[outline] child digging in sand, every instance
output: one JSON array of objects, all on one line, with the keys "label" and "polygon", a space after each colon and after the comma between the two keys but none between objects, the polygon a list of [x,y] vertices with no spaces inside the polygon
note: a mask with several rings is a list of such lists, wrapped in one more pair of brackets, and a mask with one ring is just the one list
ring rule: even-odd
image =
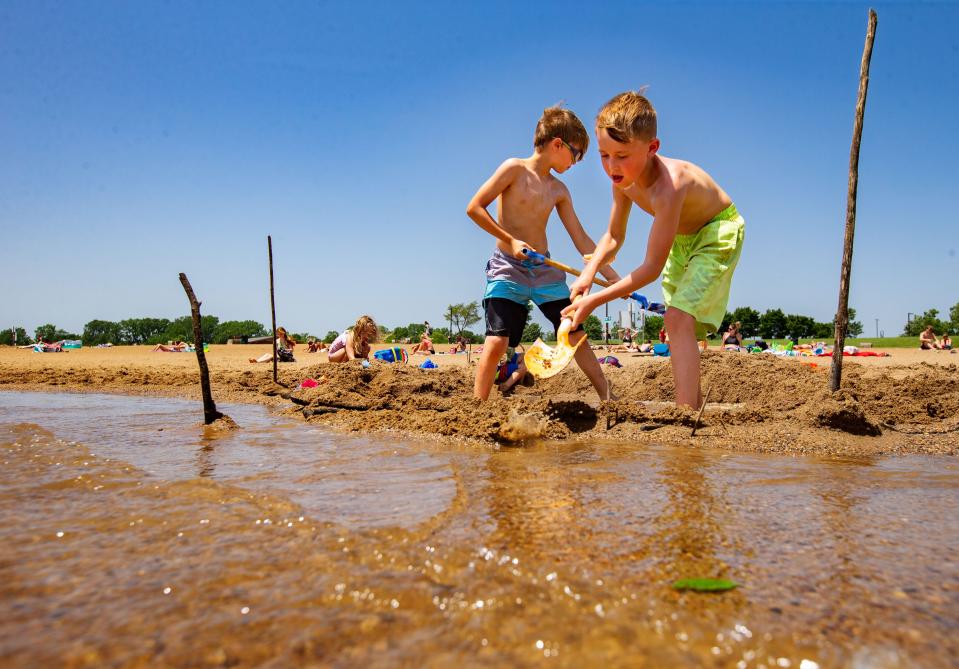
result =
[{"label": "child digging in sand", "polygon": [[[703,169],[692,163],[659,155],[656,114],[649,100],[638,92],[625,92],[611,99],[600,111],[595,123],[602,166],[612,181],[612,207],[609,226],[585,270],[571,287],[571,295],[585,295],[576,304],[564,309],[563,316],[572,316],[574,327],[582,323],[589,314],[599,306],[649,284],[661,274],[666,310],[664,320],[669,339],[677,405],[701,406],[699,345],[707,331],[716,331],[724,318],[733,272],[740,257],[745,225],[730,197]],[[627,277],[595,294],[587,295],[597,269],[614,257],[625,237],[628,217],[634,203],[653,217],[644,262]]]},{"label": "child digging in sand", "polygon": [[[467,207],[467,213],[476,224],[496,238],[496,246],[486,268],[487,282],[483,303],[486,323],[486,337],[474,384],[474,397],[484,400],[488,398],[497,370],[497,364],[507,348],[519,345],[528,314],[527,303],[532,300],[556,328],[560,325],[562,309],[570,304],[570,294],[563,271],[544,265],[534,265],[523,256],[526,249],[549,255],[546,228],[550,214],[555,209],[577,249],[584,254],[592,253],[596,246],[583,228],[574,211],[569,191],[551,172],[563,173],[582,158],[588,146],[588,134],[580,120],[569,110],[553,107],[545,110],[536,127],[534,138],[534,154],[527,158],[511,158],[505,161],[476,193]],[[595,356],[588,347],[578,347],[575,359],[602,399],[607,399],[607,381]],[[586,334],[581,327],[570,333],[570,343],[574,345]],[[498,221],[493,219],[486,208],[497,199]],[[601,272],[613,282],[620,278],[608,267],[602,267]]]},{"label": "child digging in sand", "polygon": [[340,334],[332,343],[328,351],[328,360],[332,363],[345,362],[356,359],[369,360],[370,344],[376,341],[378,332],[376,324],[370,316],[364,315],[357,320],[354,326]]}]

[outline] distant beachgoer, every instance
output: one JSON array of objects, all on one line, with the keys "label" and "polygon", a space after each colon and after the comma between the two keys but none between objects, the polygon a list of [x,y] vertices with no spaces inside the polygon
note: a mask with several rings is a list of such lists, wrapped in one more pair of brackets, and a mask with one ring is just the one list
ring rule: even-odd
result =
[{"label": "distant beachgoer", "polygon": [[523,352],[524,348],[520,345],[510,354],[508,353],[506,360],[497,366],[497,371],[494,381],[498,386],[500,391],[504,394],[509,394],[518,382],[528,386],[532,386],[534,382],[533,376],[529,373],[525,364]]},{"label": "distant beachgoer", "polygon": [[457,338],[450,351],[450,353],[454,353],[465,352],[467,349],[467,343],[464,337],[461,335],[457,337]]},{"label": "distant beachgoer", "polygon": [[951,350],[952,348],[951,339],[948,333],[945,333],[940,341],[941,348],[944,350]]},{"label": "distant beachgoer", "polygon": [[328,353],[329,362],[338,363],[356,359],[369,359],[370,344],[376,341],[378,332],[376,324],[371,316],[365,315],[360,317],[352,328],[346,330],[337,337],[330,346]]},{"label": "distant beachgoer", "polygon": [[659,333],[659,339],[661,343],[665,343],[667,340],[667,334],[665,328],[666,327],[662,327]]},{"label": "distant beachgoer", "polygon": [[[294,340],[289,335],[283,326],[276,329],[276,344],[277,360],[281,362],[293,362],[293,350],[296,344]],[[250,358],[248,362],[252,363],[269,362],[273,360],[273,353],[271,350],[257,358]]]},{"label": "distant beachgoer", "polygon": [[424,321],[424,326],[427,337],[431,337],[432,335],[433,330],[431,326],[428,321]]},{"label": "distant beachgoer", "polygon": [[723,335],[722,342],[724,349],[729,350],[740,350],[743,344],[742,336],[740,331],[741,323],[737,321],[731,324]]},{"label": "distant beachgoer", "polygon": [[187,346],[185,342],[175,340],[169,345],[157,344],[153,350],[155,352],[159,351],[162,352],[183,352],[187,350]]},{"label": "distant beachgoer", "polygon": [[652,344],[650,339],[646,339],[643,344],[638,347],[640,353],[648,353],[652,351]]},{"label": "distant beachgoer", "polygon": [[920,349],[924,350],[941,349],[941,345],[936,335],[933,330],[933,326],[929,325],[919,336],[920,342]]},{"label": "distant beachgoer", "polygon": [[409,351],[410,354],[415,354],[420,353],[429,355],[431,354],[435,354],[435,349],[432,341],[429,336],[428,332],[425,330],[421,333],[420,342]]},{"label": "distant beachgoer", "polygon": [[317,339],[311,339],[308,343],[308,352],[312,353],[315,352],[321,352],[329,348],[323,340]]}]

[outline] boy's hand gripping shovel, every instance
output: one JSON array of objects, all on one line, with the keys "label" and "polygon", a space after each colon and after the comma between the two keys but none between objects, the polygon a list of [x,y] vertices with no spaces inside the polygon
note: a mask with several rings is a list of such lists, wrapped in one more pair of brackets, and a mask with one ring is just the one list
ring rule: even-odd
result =
[{"label": "boy's hand gripping shovel", "polygon": [[[548,378],[557,374],[566,368],[575,355],[577,348],[588,339],[584,335],[574,347],[569,341],[569,331],[572,325],[572,319],[564,318],[557,331],[557,344],[555,348],[550,348],[539,337],[525,353],[524,360],[527,370],[537,378]],[[574,303],[581,297],[577,295],[573,302]]]}]

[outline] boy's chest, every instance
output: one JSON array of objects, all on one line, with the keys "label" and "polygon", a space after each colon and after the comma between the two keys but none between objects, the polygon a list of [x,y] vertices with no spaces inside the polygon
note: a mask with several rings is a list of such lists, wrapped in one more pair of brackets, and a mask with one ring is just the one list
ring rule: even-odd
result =
[{"label": "boy's chest", "polygon": [[504,194],[504,203],[507,207],[519,209],[529,212],[548,213],[552,210],[556,203],[559,191],[552,184],[532,176],[524,175],[513,184]]}]

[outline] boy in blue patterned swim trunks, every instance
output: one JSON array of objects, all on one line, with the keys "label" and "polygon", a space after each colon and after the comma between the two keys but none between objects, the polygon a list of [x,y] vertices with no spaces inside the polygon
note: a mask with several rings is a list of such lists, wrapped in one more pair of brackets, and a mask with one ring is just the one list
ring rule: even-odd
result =
[{"label": "boy in blue patterned swim trunks", "polygon": [[[727,306],[732,276],[740,257],[744,235],[744,222],[728,194],[700,167],[692,163],[659,155],[656,114],[649,100],[637,92],[625,92],[611,99],[600,111],[595,122],[602,165],[612,182],[613,203],[608,231],[604,234],[590,263],[571,287],[571,295],[586,295],[563,314],[572,317],[574,326],[583,321],[596,307],[638,289],[661,276],[666,308],[664,320],[669,339],[677,405],[701,406],[699,340],[708,332],[718,330]],[[613,256],[624,240],[629,213],[633,203],[654,217],[648,239],[645,261],[626,278],[595,294],[587,295],[597,268]]]},{"label": "boy in blue patterned swim trunks", "polygon": [[[584,254],[593,253],[595,246],[576,216],[568,190],[551,172],[563,173],[582,158],[588,146],[588,135],[581,121],[569,110],[554,107],[545,110],[537,125],[534,137],[534,154],[526,159],[513,158],[506,160],[480,188],[469,203],[466,213],[483,229],[496,238],[496,247],[486,267],[487,283],[483,302],[486,316],[486,338],[474,385],[474,397],[487,400],[495,376],[497,364],[509,346],[519,345],[528,314],[527,305],[531,300],[557,329],[560,323],[562,310],[570,304],[570,294],[563,271],[545,265],[535,266],[522,254],[526,248],[548,256],[546,229],[550,214],[555,209],[578,251]],[[576,360],[602,399],[607,399],[608,388],[607,381],[594,354],[586,346],[577,348]],[[620,279],[607,265],[598,271],[612,281]],[[486,207],[497,200],[498,221],[493,219]],[[580,326],[569,338],[575,345],[585,334]]]}]

